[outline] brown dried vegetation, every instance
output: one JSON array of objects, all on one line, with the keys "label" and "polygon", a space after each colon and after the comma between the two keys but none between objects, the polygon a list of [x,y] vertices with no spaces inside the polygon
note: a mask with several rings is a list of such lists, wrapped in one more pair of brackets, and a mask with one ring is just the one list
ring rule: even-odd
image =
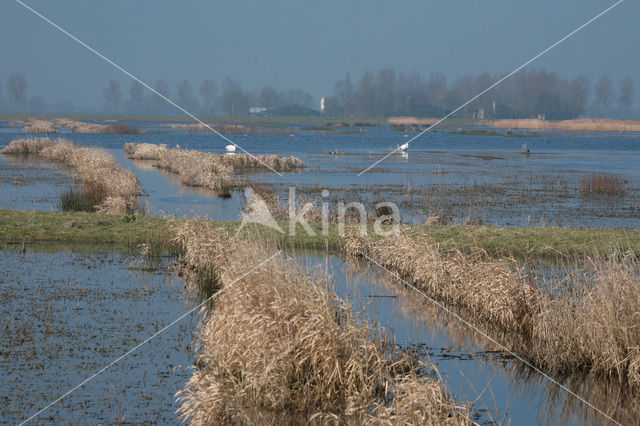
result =
[{"label": "brown dried vegetation", "polygon": [[481,252],[466,254],[455,250],[444,252],[427,237],[411,236],[401,233],[387,238],[378,239],[349,236],[345,251],[351,256],[371,258],[425,292],[430,297],[458,310],[473,323],[488,328],[497,340],[538,366],[556,374],[584,373],[613,378],[634,392],[640,392],[640,261],[634,256],[615,255],[608,259],[591,258],[580,267],[574,266],[562,281],[535,286],[536,279],[513,259],[490,259]]},{"label": "brown dried vegetation", "polygon": [[[447,394],[441,382],[429,376],[418,377],[413,371],[416,362],[406,356],[389,354],[369,324],[358,318],[328,287],[328,277],[311,276],[294,262],[279,255],[259,267],[274,252],[263,243],[230,236],[204,222],[192,220],[177,228],[177,241],[184,251],[182,266],[188,270],[215,269],[221,286],[211,311],[206,314],[200,334],[200,349],[195,371],[186,388],[179,393],[182,418],[194,424],[247,423],[276,424],[289,423],[335,423],[470,424],[467,407],[458,407]],[[432,366],[421,366],[427,371]]]},{"label": "brown dried vegetation", "polygon": [[134,173],[120,166],[115,158],[105,150],[94,148],[80,147],[71,142],[61,138],[54,141],[49,138],[16,139],[1,151],[5,155],[35,155],[47,161],[58,162],[70,167],[75,178],[82,183],[87,192],[95,193],[98,187],[103,198],[100,204],[95,207],[97,211],[110,214],[129,214],[137,212],[137,198],[141,191],[138,181]]},{"label": "brown dried vegetation", "polygon": [[557,121],[548,121],[536,119],[501,119],[485,123],[494,128],[517,129],[543,130],[579,131],[598,132],[640,132],[640,121],[624,120],[598,119],[580,119]]},{"label": "brown dried vegetation", "polygon": [[580,183],[580,191],[582,195],[597,195],[620,196],[625,194],[625,188],[624,181],[616,176],[600,175],[594,175],[583,179]]},{"label": "brown dried vegetation", "polygon": [[279,157],[275,155],[263,156],[253,156],[246,154],[239,154],[227,155],[188,150],[174,149],[167,149],[165,145],[139,144],[127,143],[125,147],[126,154],[129,158],[140,159],[158,159],[157,167],[168,172],[178,174],[181,182],[186,185],[216,190],[237,186],[234,176],[244,169],[267,169],[267,166],[278,171],[290,171],[303,165],[301,160],[296,157]]},{"label": "brown dried vegetation", "polygon": [[54,123],[50,121],[44,120],[31,120],[25,123],[24,132],[27,133],[46,133],[44,134],[58,133],[57,129]]}]

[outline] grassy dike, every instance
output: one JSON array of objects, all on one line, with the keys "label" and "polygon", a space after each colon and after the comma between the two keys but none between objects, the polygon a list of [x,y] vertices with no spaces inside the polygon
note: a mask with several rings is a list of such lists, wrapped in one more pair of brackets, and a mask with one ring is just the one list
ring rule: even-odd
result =
[{"label": "grassy dike", "polygon": [[[432,226],[414,225],[402,227],[410,235],[428,235],[440,244],[441,249],[456,248],[462,250],[481,249],[492,255],[510,254],[517,256],[551,257],[559,255],[579,255],[608,254],[615,250],[632,251],[640,257],[640,230],[561,228],[504,228],[488,226]],[[64,213],[60,212],[0,210],[0,240],[11,243],[50,241],[87,243],[104,243],[116,245],[128,245],[146,243],[162,246],[170,245],[174,237],[171,223],[182,219],[157,219],[141,216],[124,216],[77,212]],[[344,238],[340,237],[336,225],[330,224],[328,236],[321,235],[321,225],[310,225],[316,232],[316,236],[309,236],[299,224],[294,235],[282,234],[273,229],[254,226],[245,227],[243,232],[254,233],[263,238],[275,240],[285,245],[303,248],[328,248],[337,252],[344,246]],[[214,225],[234,231],[239,227],[240,221],[217,221]],[[281,228],[288,232],[288,223],[281,223]]]}]

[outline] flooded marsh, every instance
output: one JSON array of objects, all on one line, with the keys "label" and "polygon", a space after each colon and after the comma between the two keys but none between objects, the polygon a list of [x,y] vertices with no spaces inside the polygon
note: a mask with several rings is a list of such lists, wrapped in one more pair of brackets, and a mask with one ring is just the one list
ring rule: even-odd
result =
[{"label": "flooded marsh", "polygon": [[[143,261],[129,252],[103,248],[62,245],[27,246],[23,249],[18,246],[4,246],[0,252],[0,305],[2,321],[2,335],[0,363],[3,379],[0,389],[0,423],[16,423],[27,418],[156,332],[195,305],[195,297],[186,291],[184,282],[166,273],[169,259],[164,258],[156,270],[141,267]],[[41,414],[39,421],[54,423],[174,422],[176,407],[174,396],[186,383],[193,360],[192,342],[199,315],[193,314],[140,348]]]}]

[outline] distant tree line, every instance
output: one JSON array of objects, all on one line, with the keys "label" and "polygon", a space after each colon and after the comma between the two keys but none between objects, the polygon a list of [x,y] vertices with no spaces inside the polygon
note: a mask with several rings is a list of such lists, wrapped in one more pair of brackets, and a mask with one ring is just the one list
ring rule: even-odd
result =
[{"label": "distant tree line", "polygon": [[[583,117],[591,100],[597,104],[602,117],[612,116],[630,118],[633,110],[635,94],[634,82],[629,75],[624,78],[617,89],[608,75],[603,74],[592,87],[585,75],[566,80],[554,72],[541,69],[532,69],[519,72],[456,113],[455,117],[472,118],[542,118],[554,120]],[[367,71],[356,81],[352,81],[350,75],[335,83],[333,95],[325,98],[325,114],[332,116],[382,117],[403,115],[437,117],[446,115],[503,77],[499,74],[464,75],[450,83],[444,74],[397,73],[391,67],[375,71]],[[231,116],[248,115],[251,107],[257,107],[256,113],[291,114],[319,109],[311,95],[302,89],[278,90],[270,86],[251,91],[244,90],[238,81],[228,77],[219,86],[213,78],[206,79],[194,87],[188,78],[178,81],[173,92],[168,83],[161,78],[152,85],[157,93],[153,93],[134,80],[124,90],[118,81],[110,80],[101,92],[108,112],[115,114],[158,115],[181,113],[165,99],[169,99],[192,113],[203,115],[221,114]],[[90,112],[68,102],[48,104],[39,96],[27,97],[27,78],[17,71],[7,75],[4,86],[0,79],[0,110],[13,113]]]},{"label": "distant tree line", "polygon": [[[349,74],[335,84],[334,95],[326,99],[327,114],[341,116],[395,116],[400,115],[440,117],[448,114],[502,78],[501,74],[464,75],[449,84],[445,75],[441,73],[433,73],[426,77],[417,72],[406,74],[402,72],[398,74],[392,69],[382,69],[376,72],[366,71],[357,82],[352,82]],[[584,115],[591,96],[589,80],[583,75],[569,80],[561,78],[557,73],[539,69],[520,71],[456,113],[457,117],[472,118],[480,116],[487,118],[530,118],[542,117],[555,120],[576,118]],[[615,91],[608,75],[603,75],[595,86],[596,101],[600,104],[605,118],[615,97]],[[631,77],[626,77],[620,87],[619,104],[628,117],[633,101],[634,89]]]},{"label": "distant tree line", "polygon": [[181,112],[167,101],[168,99],[191,113],[210,115],[215,113],[231,116],[239,116],[248,115],[251,107],[261,107],[271,111],[287,106],[293,105],[309,109],[313,107],[313,97],[308,93],[300,89],[295,89],[279,91],[271,87],[265,87],[258,91],[244,91],[240,83],[228,76],[222,84],[221,91],[213,78],[203,80],[196,90],[189,79],[183,79],[176,84],[174,97],[166,80],[157,80],[153,86],[155,93],[146,89],[137,81],[130,82],[128,96],[124,94],[117,80],[110,80],[103,91],[103,99],[109,106],[109,110],[114,113],[145,114],[178,114]]}]

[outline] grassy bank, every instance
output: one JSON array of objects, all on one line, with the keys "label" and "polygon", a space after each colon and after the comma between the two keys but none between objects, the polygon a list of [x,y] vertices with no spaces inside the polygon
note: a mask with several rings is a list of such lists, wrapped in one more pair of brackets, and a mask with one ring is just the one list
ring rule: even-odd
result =
[{"label": "grassy bank", "polygon": [[[463,251],[479,249],[495,255],[506,254],[521,256],[540,256],[609,254],[615,250],[632,251],[640,257],[640,230],[560,228],[505,228],[481,226],[424,226],[406,226],[408,234],[417,237],[426,234],[438,242],[443,249],[456,248]],[[0,209],[0,239],[13,242],[32,241],[55,241],[127,244],[150,243],[166,245],[174,238],[168,219],[157,219],[141,216],[124,216],[77,212],[52,212],[4,210]],[[298,247],[340,249],[345,241],[339,236],[336,224],[330,224],[327,237],[321,235],[321,225],[310,225],[316,232],[316,236],[309,236],[299,225],[294,236],[284,235],[270,228],[257,228],[262,237]],[[213,222],[215,226],[233,231],[239,227],[240,222],[221,222]],[[287,223],[280,226],[287,231]]]},{"label": "grassy bank", "polygon": [[[171,222],[182,222],[182,219],[158,219],[142,216],[125,216],[78,212],[57,212],[4,210],[0,209],[0,239],[10,242],[29,242],[48,241],[102,243],[121,245],[147,243],[166,246],[170,244],[175,236],[172,230]],[[311,225],[316,232],[316,236],[308,236],[299,225],[296,230],[296,234],[292,236],[285,236],[273,229],[253,226],[247,227],[247,232],[258,233],[262,238],[299,247],[339,249],[343,241],[338,236],[337,227],[331,225],[328,237],[320,235],[321,229],[320,225]],[[240,225],[240,221],[211,221],[213,225],[221,230],[236,231]],[[283,229],[287,229],[283,223]]]}]

